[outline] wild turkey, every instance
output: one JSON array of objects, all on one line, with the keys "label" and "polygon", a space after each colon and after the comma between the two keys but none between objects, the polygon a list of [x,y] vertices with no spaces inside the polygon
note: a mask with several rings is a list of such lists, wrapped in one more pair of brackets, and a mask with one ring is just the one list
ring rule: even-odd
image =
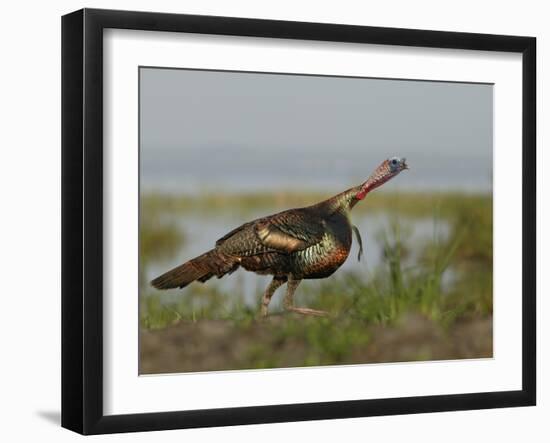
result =
[{"label": "wild turkey", "polygon": [[382,185],[408,167],[405,158],[393,157],[382,162],[366,182],[311,206],[287,210],[279,213],[251,221],[233,230],[218,240],[213,249],[169,271],[150,282],[156,289],[182,288],[194,281],[205,282],[214,276],[220,278],[235,271],[240,267],[261,274],[274,275],[273,279],[263,294],[261,312],[263,316],[267,316],[269,303],[276,289],[287,282],[287,290],[283,304],[285,309],[302,314],[322,316],[328,314],[324,311],[294,306],[293,297],[296,289],[302,279],[317,279],[329,277],[344,263],[349,254],[352,242],[352,232],[356,233],[360,249],[359,259],[362,251],[361,239],[357,228],[350,223],[350,215],[351,209],[372,190]]}]

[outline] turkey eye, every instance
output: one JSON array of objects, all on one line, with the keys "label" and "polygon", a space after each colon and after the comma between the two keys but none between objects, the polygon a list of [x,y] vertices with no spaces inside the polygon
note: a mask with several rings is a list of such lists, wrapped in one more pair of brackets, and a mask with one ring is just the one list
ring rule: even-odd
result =
[{"label": "turkey eye", "polygon": [[397,160],[396,159],[392,159],[391,163],[394,165],[397,164]]}]

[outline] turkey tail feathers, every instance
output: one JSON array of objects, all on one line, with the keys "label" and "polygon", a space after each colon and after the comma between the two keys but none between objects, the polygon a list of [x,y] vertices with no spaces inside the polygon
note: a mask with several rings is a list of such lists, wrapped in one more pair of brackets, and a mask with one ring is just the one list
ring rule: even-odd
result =
[{"label": "turkey tail feathers", "polygon": [[227,274],[235,271],[239,266],[239,259],[234,257],[228,256],[219,252],[214,249],[203,254],[165,273],[151,281],[151,285],[158,289],[182,288],[194,281],[204,282],[214,276],[220,278]]}]

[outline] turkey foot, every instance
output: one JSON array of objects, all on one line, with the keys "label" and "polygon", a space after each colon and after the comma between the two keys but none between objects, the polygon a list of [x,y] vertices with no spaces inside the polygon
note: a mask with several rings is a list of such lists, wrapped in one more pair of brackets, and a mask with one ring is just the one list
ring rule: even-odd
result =
[{"label": "turkey foot", "polygon": [[329,316],[329,313],[325,311],[308,308],[302,307],[297,307],[291,306],[284,308],[289,311],[299,313],[305,315],[309,315],[313,316],[324,317]]},{"label": "turkey foot", "polygon": [[301,281],[300,279],[296,279],[291,275],[289,275],[287,286],[287,291],[283,303],[285,310],[302,314],[302,315],[323,316],[328,316],[329,312],[302,307],[295,307],[293,298],[296,290]]}]

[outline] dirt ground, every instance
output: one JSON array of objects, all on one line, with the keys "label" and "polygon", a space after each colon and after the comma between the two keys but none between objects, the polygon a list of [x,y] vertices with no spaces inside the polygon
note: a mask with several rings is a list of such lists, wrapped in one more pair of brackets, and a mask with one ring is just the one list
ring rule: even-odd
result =
[{"label": "dirt ground", "polygon": [[[286,337],[276,333],[278,327],[289,319],[275,315],[268,318],[255,321],[243,328],[228,320],[203,320],[196,322],[185,322],[160,330],[152,331],[142,330],[140,334],[140,374],[150,374],[278,367],[296,367],[313,365],[324,360],[322,355],[311,358],[313,350],[306,333]],[[464,320],[453,325],[450,329],[445,331],[424,317],[412,314],[406,316],[397,324],[390,327],[376,326],[368,330],[368,339],[363,345],[356,345],[342,353],[334,364],[353,364],[477,358],[491,358],[493,350],[492,317],[480,319]],[[297,323],[303,320],[296,314]],[[337,328],[337,324],[328,326]]]}]

